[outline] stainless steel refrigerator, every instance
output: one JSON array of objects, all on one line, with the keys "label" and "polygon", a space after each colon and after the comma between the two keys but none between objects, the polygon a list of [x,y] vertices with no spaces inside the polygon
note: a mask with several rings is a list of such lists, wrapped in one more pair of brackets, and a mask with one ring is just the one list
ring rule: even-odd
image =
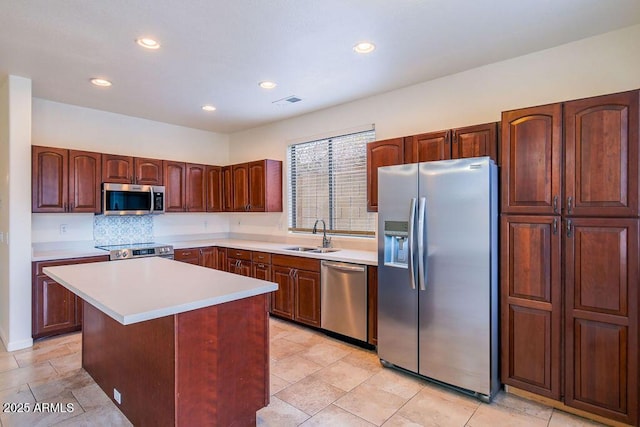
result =
[{"label": "stainless steel refrigerator", "polygon": [[497,169],[489,156],[382,167],[378,169],[378,186],[378,354],[383,365],[397,367],[463,390],[489,402],[500,386],[498,378],[497,195]]}]

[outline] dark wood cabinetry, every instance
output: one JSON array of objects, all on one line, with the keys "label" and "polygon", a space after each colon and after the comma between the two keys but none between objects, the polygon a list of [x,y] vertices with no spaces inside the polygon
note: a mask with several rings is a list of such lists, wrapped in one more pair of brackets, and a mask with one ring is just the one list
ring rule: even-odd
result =
[{"label": "dark wood cabinetry", "polygon": [[202,212],[206,211],[207,201],[207,182],[206,165],[195,164],[171,161],[164,160],[163,165],[165,180],[165,212]]},{"label": "dark wood cabinetry", "polygon": [[72,212],[101,213],[100,197],[101,191],[101,154],[90,152],[36,146],[32,146],[32,212],[48,212],[55,213]]},{"label": "dark wood cabinetry", "polygon": [[64,287],[43,273],[43,268],[53,266],[109,261],[108,256],[79,258],[49,261],[32,262],[32,335],[34,339],[65,333],[81,329],[82,323],[82,300]]},{"label": "dark wood cabinetry", "polygon": [[227,270],[228,272],[250,277],[252,272],[251,251],[244,250],[238,249],[227,248]]},{"label": "dark wood cabinetry", "polygon": [[272,160],[266,159],[247,163],[235,164],[231,166],[230,180],[231,194],[231,210],[240,212],[244,211],[257,212],[282,212],[282,161]]},{"label": "dark wood cabinetry", "polygon": [[228,212],[233,211],[233,185],[232,170],[232,166],[226,166],[222,168],[222,180],[223,192],[222,201],[223,211]]},{"label": "dark wood cabinetry", "polygon": [[141,185],[163,185],[163,174],[162,161],[157,159],[140,158],[136,157],[111,154],[102,154],[102,181],[112,183],[136,184]]},{"label": "dark wood cabinetry", "polygon": [[377,168],[385,166],[390,166],[404,163],[404,138],[396,138],[388,140],[372,142],[367,145],[367,210],[377,212],[378,208],[378,173]]},{"label": "dark wood cabinetry", "polygon": [[195,265],[202,265],[201,254],[201,250],[198,248],[186,248],[182,249],[174,249],[174,260],[189,263]]},{"label": "dark wood cabinetry", "polygon": [[501,251],[502,379],[505,384],[562,401],[567,405],[625,423],[636,425],[638,421],[638,284],[638,162],[639,91],[633,91],[502,113],[502,208]]},{"label": "dark wood cabinetry", "polygon": [[453,129],[451,139],[451,159],[490,156],[498,165],[497,123],[493,122],[484,124]]},{"label": "dark wood cabinetry", "polygon": [[271,310],[273,314],[316,327],[320,327],[320,261],[316,259],[305,258],[285,255],[272,254],[272,281],[278,283],[279,289],[272,293],[271,299],[272,303]]},{"label": "dark wood cabinetry", "polygon": [[271,254],[263,252],[252,252],[252,271],[251,276],[255,278],[264,280],[271,281]]},{"label": "dark wood cabinetry", "polygon": [[367,266],[367,285],[368,307],[368,344],[377,345],[377,330],[378,284],[378,270],[376,266]]},{"label": "dark wood cabinetry", "polygon": [[185,210],[188,212],[205,212],[207,205],[207,184],[206,165],[188,163],[185,165],[186,171],[186,185],[185,192],[186,196],[185,205]]},{"label": "dark wood cabinetry", "polygon": [[216,166],[207,166],[205,170],[206,188],[207,193],[206,198],[207,203],[206,208],[206,212],[219,212],[224,211],[223,201],[224,187],[222,167]]},{"label": "dark wood cabinetry", "polygon": [[450,159],[451,157],[451,131],[447,130],[445,131],[440,131],[427,133],[411,136],[404,138],[405,150],[404,163],[412,163]]}]

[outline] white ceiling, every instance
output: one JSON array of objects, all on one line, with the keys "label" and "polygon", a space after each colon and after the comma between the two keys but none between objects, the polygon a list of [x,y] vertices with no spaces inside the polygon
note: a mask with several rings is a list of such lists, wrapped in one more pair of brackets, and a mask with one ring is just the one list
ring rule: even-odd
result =
[{"label": "white ceiling", "polygon": [[[640,23],[640,0],[182,0],[0,0],[0,73],[31,78],[35,97],[217,132],[229,133],[325,108],[635,24]],[[155,37],[163,46],[154,52],[142,49],[133,41],[140,36]],[[374,42],[378,49],[366,56],[356,54],[351,47],[362,39]],[[102,77],[114,81],[110,89],[99,89],[88,83],[91,77]],[[303,101],[279,107],[272,102],[294,94]],[[273,80],[279,85],[269,92],[257,86],[261,80]],[[214,104],[218,110],[208,114],[199,108],[204,104]]]}]

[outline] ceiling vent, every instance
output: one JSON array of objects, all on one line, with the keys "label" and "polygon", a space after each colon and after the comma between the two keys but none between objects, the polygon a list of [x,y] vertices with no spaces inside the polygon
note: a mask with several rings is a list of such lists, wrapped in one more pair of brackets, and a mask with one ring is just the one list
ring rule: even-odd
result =
[{"label": "ceiling vent", "polygon": [[283,106],[299,102],[303,99],[292,95],[272,102],[272,104],[280,106]]}]

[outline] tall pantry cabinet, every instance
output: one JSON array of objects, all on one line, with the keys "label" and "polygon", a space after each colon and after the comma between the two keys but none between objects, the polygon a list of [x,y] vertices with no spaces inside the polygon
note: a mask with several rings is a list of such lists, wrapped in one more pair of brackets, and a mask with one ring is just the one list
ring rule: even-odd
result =
[{"label": "tall pantry cabinet", "polygon": [[504,112],[502,117],[502,184],[501,252],[502,381],[508,385],[561,401],[568,406],[634,425],[638,424],[638,307],[639,303],[638,284],[639,243],[638,168],[639,92],[622,93]]}]

